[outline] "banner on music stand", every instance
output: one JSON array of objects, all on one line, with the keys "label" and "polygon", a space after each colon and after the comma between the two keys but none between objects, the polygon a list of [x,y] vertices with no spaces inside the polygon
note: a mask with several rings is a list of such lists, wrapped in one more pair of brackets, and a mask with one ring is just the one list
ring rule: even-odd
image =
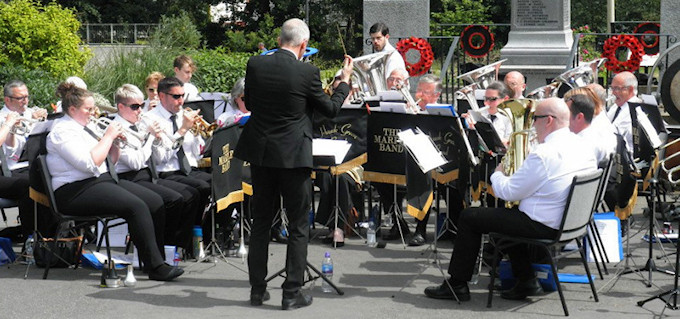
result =
[{"label": "banner on music stand", "polygon": [[337,116],[331,119],[324,116],[319,113],[314,113],[313,130],[313,137],[327,139],[340,139],[349,141],[351,146],[343,161],[343,163],[363,155],[367,150],[367,120],[368,116],[366,108],[342,108]]},{"label": "banner on music stand", "polygon": [[242,177],[243,161],[233,156],[234,150],[239,138],[239,129],[238,125],[232,125],[221,128],[213,133],[213,148],[211,156],[212,170],[213,197],[216,202],[218,212],[226,208],[231,204],[243,201],[243,192]]}]

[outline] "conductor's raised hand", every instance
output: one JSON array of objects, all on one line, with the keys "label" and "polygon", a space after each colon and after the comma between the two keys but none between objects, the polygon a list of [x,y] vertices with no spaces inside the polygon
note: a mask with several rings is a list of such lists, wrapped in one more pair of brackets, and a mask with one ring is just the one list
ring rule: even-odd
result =
[{"label": "conductor's raised hand", "polygon": [[353,70],[353,59],[350,55],[345,55],[344,58],[342,71],[340,80],[345,83],[349,84]]}]

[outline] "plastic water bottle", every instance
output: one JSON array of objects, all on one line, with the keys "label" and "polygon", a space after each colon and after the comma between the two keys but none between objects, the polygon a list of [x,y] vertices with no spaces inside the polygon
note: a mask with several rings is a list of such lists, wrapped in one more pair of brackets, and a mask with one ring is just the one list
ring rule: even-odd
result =
[{"label": "plastic water bottle", "polygon": [[29,235],[25,243],[24,250],[25,248],[25,263],[31,265],[35,263],[34,255],[33,251],[34,247],[34,240],[32,235]]},{"label": "plastic water bottle", "polygon": [[376,244],[376,230],[375,223],[371,220],[368,225],[367,234],[367,245],[370,247],[374,247]]},{"label": "plastic water bottle", "polygon": [[[333,262],[331,257],[330,252],[326,252],[324,258],[322,262],[321,271],[323,276],[329,280],[327,281],[332,281],[333,271]],[[333,292],[333,288],[324,280],[321,287],[322,291],[328,293]]]},{"label": "plastic water bottle", "polygon": [[201,250],[201,243],[203,242],[203,238],[202,227],[200,226],[194,226],[193,233],[193,253],[194,257],[198,258],[200,254]]}]

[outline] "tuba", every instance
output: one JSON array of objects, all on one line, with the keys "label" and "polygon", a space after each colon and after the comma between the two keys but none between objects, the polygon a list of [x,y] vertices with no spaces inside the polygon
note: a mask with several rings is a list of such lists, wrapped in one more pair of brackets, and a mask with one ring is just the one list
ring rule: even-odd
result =
[{"label": "tuba", "polygon": [[[533,122],[533,117],[535,106],[535,101],[531,99],[512,99],[504,102],[498,106],[498,111],[509,118],[512,124],[513,132],[510,136],[507,151],[502,160],[505,175],[510,176],[520,168],[530,150],[530,144],[535,135],[532,128]],[[516,202],[506,202],[506,207],[510,208],[516,204]]]},{"label": "tuba", "polygon": [[380,52],[358,57],[354,59],[354,71],[351,77],[352,85],[353,91],[357,91],[352,98],[351,103],[356,104],[362,104],[364,98],[377,95],[378,92],[387,90],[386,85],[385,67],[392,52]]}]

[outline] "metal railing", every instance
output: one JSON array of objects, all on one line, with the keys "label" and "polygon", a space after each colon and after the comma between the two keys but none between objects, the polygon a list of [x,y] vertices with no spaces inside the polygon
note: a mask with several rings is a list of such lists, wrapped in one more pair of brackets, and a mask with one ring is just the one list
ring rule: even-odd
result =
[{"label": "metal railing", "polygon": [[85,42],[87,44],[119,44],[142,45],[147,43],[152,32],[159,27],[159,24],[112,24],[85,23],[81,25],[80,32],[81,37]]}]

